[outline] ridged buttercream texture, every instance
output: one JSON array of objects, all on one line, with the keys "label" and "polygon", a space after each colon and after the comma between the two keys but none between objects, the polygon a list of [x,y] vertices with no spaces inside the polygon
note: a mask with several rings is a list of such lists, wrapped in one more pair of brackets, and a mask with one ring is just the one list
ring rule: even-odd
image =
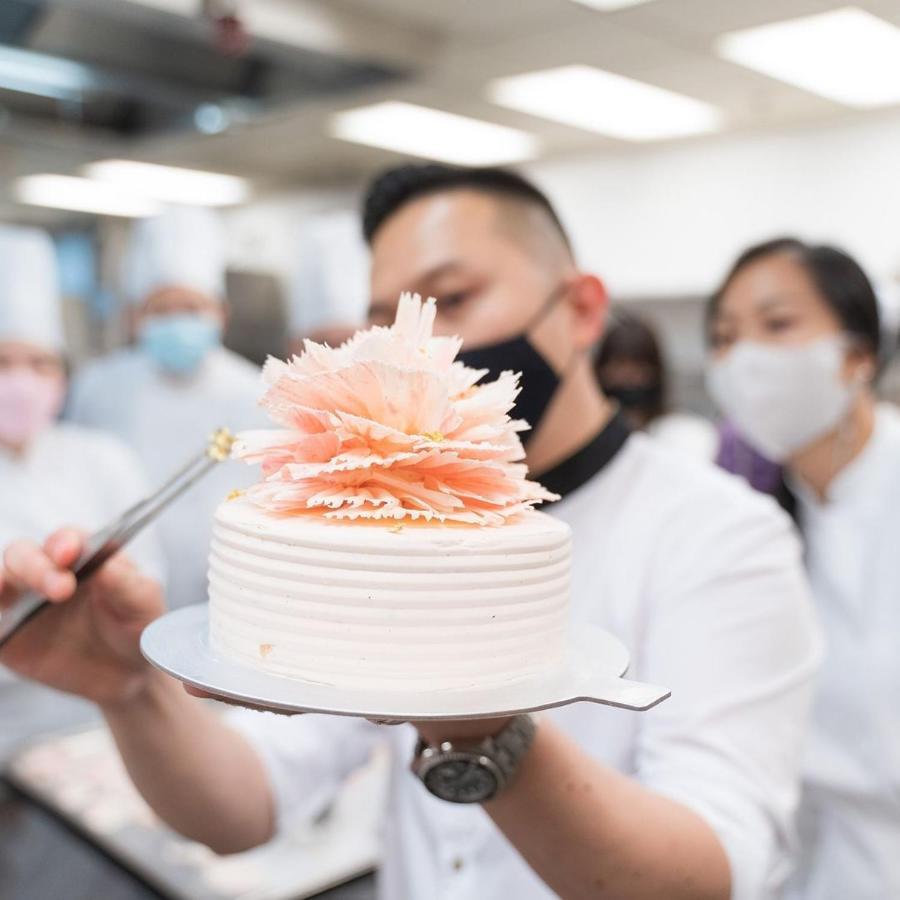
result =
[{"label": "ridged buttercream texture", "polygon": [[214,651],[250,667],[279,675],[349,688],[432,691],[500,684],[530,677],[554,667],[561,659],[567,623],[570,562],[569,526],[539,512],[526,512],[500,528],[429,524],[386,527],[380,523],[352,523],[268,513],[243,498],[223,503],[217,512],[210,561],[211,640]]}]

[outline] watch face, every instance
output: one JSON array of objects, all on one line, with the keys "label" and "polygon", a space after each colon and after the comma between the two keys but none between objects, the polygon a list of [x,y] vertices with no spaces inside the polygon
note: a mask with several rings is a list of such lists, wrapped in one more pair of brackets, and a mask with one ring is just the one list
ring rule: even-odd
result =
[{"label": "watch face", "polygon": [[443,800],[458,803],[479,803],[490,799],[497,791],[499,783],[496,775],[489,767],[479,762],[477,758],[460,758],[439,761],[423,777],[424,784],[431,793]]}]

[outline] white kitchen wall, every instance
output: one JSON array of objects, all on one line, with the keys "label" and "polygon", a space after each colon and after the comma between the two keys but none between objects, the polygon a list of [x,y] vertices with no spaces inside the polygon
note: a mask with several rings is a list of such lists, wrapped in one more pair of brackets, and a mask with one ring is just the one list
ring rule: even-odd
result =
[{"label": "white kitchen wall", "polygon": [[358,208],[359,201],[357,188],[336,186],[320,188],[310,186],[293,192],[264,196],[243,206],[224,211],[223,217],[228,248],[228,264],[230,268],[247,271],[266,271],[287,280],[292,276],[297,259],[297,242],[304,224],[311,217],[326,211]]},{"label": "white kitchen wall", "polygon": [[[893,111],[767,132],[748,132],[660,145],[639,145],[620,152],[541,160],[525,168],[550,194],[570,230],[582,264],[603,275],[615,299],[702,298],[712,290],[737,254],[751,243],[788,232],[810,240],[836,242],[858,257],[878,285],[894,284],[895,297],[900,300],[896,279],[900,272],[900,112]],[[270,271],[288,287],[297,257],[297,242],[303,222],[322,211],[358,209],[360,185],[311,187],[261,199],[225,214],[230,266],[238,270]],[[698,347],[685,338],[683,316],[665,326],[673,335],[675,366],[697,365]]]},{"label": "white kitchen wall", "polygon": [[878,283],[900,273],[900,111],[887,114],[851,117],[838,123],[805,126],[768,133],[744,133],[653,147],[643,145],[621,153],[539,161],[527,170],[552,196],[571,231],[581,262],[604,276],[615,298],[703,295],[713,288],[737,253],[750,243],[788,232],[810,240],[835,242],[855,255]]}]

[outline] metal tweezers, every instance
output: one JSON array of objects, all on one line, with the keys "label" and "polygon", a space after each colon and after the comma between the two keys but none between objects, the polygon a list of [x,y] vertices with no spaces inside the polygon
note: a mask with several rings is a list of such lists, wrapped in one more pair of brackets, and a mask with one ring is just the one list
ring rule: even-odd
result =
[{"label": "metal tweezers", "polygon": [[[228,459],[234,439],[227,429],[221,428],[212,434],[206,447],[200,455],[192,459],[153,494],[129,508],[114,522],[89,537],[82,553],[71,569],[79,583],[86,579],[157,517],[167,507],[218,463]],[[23,595],[8,609],[0,613],[0,648],[22,627],[51,602],[38,593],[30,592]]]}]

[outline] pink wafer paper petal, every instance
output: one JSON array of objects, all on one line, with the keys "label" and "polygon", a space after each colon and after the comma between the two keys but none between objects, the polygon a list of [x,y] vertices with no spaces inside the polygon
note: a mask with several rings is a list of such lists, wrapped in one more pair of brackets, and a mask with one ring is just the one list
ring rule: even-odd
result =
[{"label": "pink wafer paper petal", "polygon": [[241,433],[233,454],[249,463],[260,464],[265,479],[248,491],[249,498],[267,510],[286,515],[308,515],[350,520],[450,522],[474,526],[495,526],[555,496],[528,478],[519,432],[529,426],[509,417],[519,391],[518,374],[504,371],[495,381],[483,382],[486,371],[472,369],[455,360],[462,344],[458,338],[432,336],[436,303],[405,293],[400,299],[394,325],[360,331],[337,349],[306,340],[303,352],[288,361],[269,359],[262,373],[267,390],[261,402],[279,428]]}]

